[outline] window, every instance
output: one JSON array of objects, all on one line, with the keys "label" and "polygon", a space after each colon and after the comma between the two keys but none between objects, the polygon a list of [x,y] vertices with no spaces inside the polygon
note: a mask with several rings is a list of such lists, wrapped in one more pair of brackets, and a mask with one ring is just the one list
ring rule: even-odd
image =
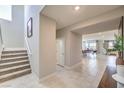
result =
[{"label": "window", "polygon": [[94,40],[90,40],[88,41],[84,41],[82,45],[83,48],[82,49],[86,50],[87,49],[91,49],[96,50],[96,41]]},{"label": "window", "polygon": [[108,43],[109,47],[109,49],[113,49],[114,43],[113,45],[113,41],[109,41],[109,45]]},{"label": "window", "polygon": [[0,5],[0,18],[3,19],[11,21],[12,19],[12,11],[11,7],[12,9],[11,5]]},{"label": "window", "polygon": [[96,50],[96,42],[93,42],[89,43],[90,50],[91,49]]}]

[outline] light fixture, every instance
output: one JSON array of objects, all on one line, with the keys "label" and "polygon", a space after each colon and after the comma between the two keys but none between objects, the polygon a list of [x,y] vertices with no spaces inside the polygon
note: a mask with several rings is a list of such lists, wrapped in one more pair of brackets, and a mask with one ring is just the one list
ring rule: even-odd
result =
[{"label": "light fixture", "polygon": [[80,6],[75,6],[74,10],[75,8],[75,11],[78,11],[80,8]]}]

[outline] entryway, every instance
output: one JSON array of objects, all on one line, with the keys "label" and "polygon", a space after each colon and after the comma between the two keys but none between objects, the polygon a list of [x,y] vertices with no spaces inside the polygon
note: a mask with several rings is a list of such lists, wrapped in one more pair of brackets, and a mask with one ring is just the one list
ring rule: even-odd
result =
[{"label": "entryway", "polygon": [[64,48],[64,44],[63,40],[56,39],[58,40],[56,40],[57,54],[57,65],[64,67],[65,59],[65,53],[63,52],[65,52]]}]

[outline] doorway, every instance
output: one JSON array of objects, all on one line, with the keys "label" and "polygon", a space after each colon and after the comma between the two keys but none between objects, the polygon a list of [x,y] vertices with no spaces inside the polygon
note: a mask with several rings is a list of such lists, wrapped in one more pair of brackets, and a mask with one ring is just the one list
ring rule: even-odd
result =
[{"label": "doorway", "polygon": [[64,45],[64,41],[59,39],[58,39],[56,43],[57,47],[57,65],[64,67],[65,60],[65,56]]}]

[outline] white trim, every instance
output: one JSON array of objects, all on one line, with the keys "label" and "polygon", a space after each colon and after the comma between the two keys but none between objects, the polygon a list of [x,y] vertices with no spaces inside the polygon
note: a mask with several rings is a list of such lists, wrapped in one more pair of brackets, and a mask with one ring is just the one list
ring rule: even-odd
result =
[{"label": "white trim", "polygon": [[24,36],[25,38],[26,48],[28,53],[28,57],[30,55],[32,55],[32,53],[27,40],[26,35]]},{"label": "white trim", "polygon": [[34,80],[39,81],[39,79],[37,75],[36,76],[35,72],[30,73],[32,74]]},{"label": "white trim", "polygon": [[65,66],[64,68],[68,70],[73,69],[69,66]]},{"label": "white trim", "polygon": [[1,61],[2,50],[3,52],[4,46],[2,35],[1,28],[1,24],[0,26],[0,33],[1,37],[0,35],[1,42],[1,46],[0,53],[0,59]]},{"label": "white trim", "polygon": [[56,72],[53,73],[48,75],[40,79],[39,82],[41,82],[51,77],[56,75]]},{"label": "white trim", "polygon": [[82,65],[82,61],[79,62],[71,66],[65,66],[65,69],[69,69],[67,70],[72,69],[80,65],[81,63]]},{"label": "white trim", "polygon": [[14,50],[26,50],[26,48],[6,48],[3,50],[9,50],[7,51],[11,50],[9,51]]},{"label": "white trim", "polygon": [[4,48],[2,47],[0,51],[0,59],[1,61],[2,52]]}]

